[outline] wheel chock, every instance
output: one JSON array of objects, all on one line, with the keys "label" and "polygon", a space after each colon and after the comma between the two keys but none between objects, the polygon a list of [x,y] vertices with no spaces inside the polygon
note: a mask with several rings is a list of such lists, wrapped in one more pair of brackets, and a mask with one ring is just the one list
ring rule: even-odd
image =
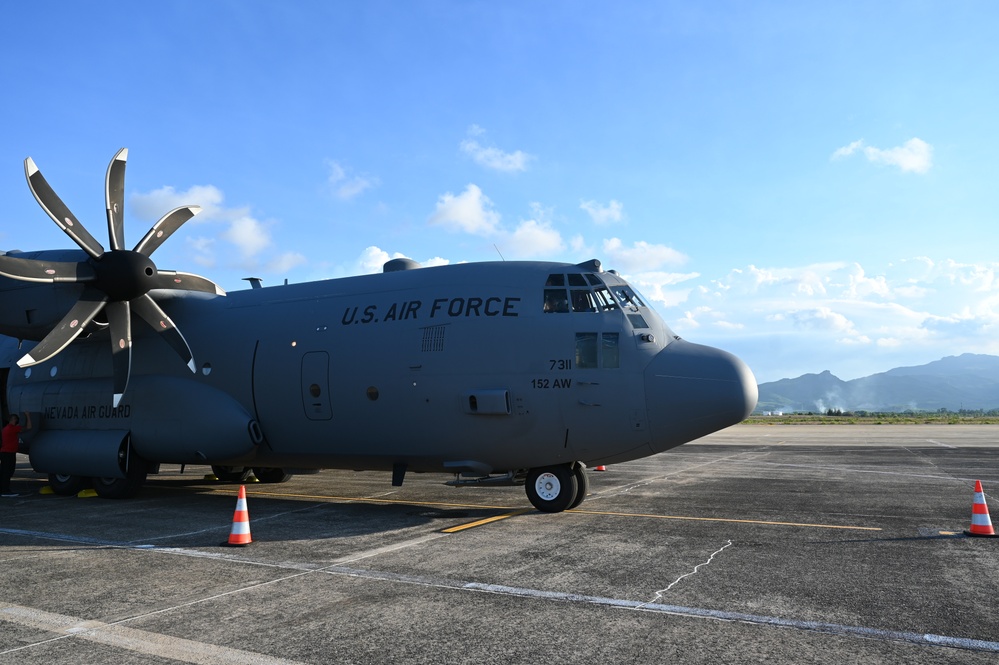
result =
[{"label": "wheel chock", "polygon": [[87,498],[94,497],[98,496],[97,492],[92,488],[88,488],[80,491],[77,495],[78,498]]},{"label": "wheel chock", "polygon": [[220,479],[214,474],[207,474],[203,477],[205,481],[217,481]]},{"label": "wheel chock", "polygon": [[55,493],[52,487],[48,485],[44,485],[39,491],[40,494],[47,495],[55,494]]}]

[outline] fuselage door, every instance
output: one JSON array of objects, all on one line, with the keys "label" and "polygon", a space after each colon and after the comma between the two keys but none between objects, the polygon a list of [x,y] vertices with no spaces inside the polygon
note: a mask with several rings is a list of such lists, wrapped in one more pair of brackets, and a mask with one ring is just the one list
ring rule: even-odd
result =
[{"label": "fuselage door", "polygon": [[325,352],[309,352],[302,357],[302,368],[301,387],[303,404],[307,418],[314,420],[330,420],[332,416],[329,385],[329,355]]}]

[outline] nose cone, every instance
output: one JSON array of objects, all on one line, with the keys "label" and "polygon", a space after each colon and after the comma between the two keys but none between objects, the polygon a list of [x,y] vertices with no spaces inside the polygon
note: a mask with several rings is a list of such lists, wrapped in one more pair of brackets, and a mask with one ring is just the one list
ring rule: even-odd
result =
[{"label": "nose cone", "polygon": [[652,447],[656,452],[660,452],[740,422],[750,415],[758,402],[758,386],[754,375],[745,363],[733,355],[719,349],[677,340],[659,352],[646,369],[645,376],[647,407],[652,436]]}]

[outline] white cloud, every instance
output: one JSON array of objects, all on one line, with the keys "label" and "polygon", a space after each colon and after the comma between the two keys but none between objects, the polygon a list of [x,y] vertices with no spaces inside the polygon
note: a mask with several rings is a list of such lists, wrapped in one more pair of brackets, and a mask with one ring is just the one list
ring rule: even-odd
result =
[{"label": "white cloud", "polygon": [[213,185],[197,185],[183,191],[177,191],[173,186],[165,186],[147,193],[135,193],[129,196],[129,209],[125,211],[141,220],[152,223],[174,208],[189,205],[199,205],[203,210],[188,223],[205,222],[226,218],[226,211],[222,206],[224,198],[223,192]]},{"label": "white cloud", "polygon": [[511,250],[511,255],[519,258],[536,257],[549,257],[564,250],[564,244],[558,231],[552,228],[549,223],[532,219],[521,222],[503,243],[502,248]]},{"label": "white cloud", "polygon": [[237,246],[245,258],[254,257],[271,244],[270,235],[264,224],[249,216],[244,216],[233,220],[227,230],[221,234],[223,238]]},{"label": "white cloud", "polygon": [[297,252],[290,251],[283,253],[272,259],[266,264],[265,269],[266,273],[275,274],[286,273],[293,269],[306,264],[307,260],[305,256]]},{"label": "white cloud", "polygon": [[899,167],[900,171],[926,174],[932,166],[933,147],[921,139],[913,137],[900,146],[886,149],[882,149],[868,145],[862,140],[855,141],[834,151],[832,159],[841,159],[862,151],[867,160],[875,164]]},{"label": "white cloud", "polygon": [[[678,334],[698,342],[716,345],[734,351],[750,365],[761,382],[828,369],[841,378],[850,379],[901,366],[922,364],[949,355],[965,353],[999,353],[999,263],[969,263],[918,257],[898,260],[874,272],[858,263],[833,263],[783,267],[745,267],[731,270],[727,276],[714,280],[692,278],[686,300],[659,310]],[[726,330],[740,324],[742,330]]]},{"label": "white cloud", "polygon": [[375,177],[364,175],[353,175],[348,168],[333,160],[327,160],[326,164],[329,171],[327,183],[334,196],[342,200],[349,200],[378,185],[380,181]]},{"label": "white cloud", "polygon": [[667,246],[659,244],[653,244],[643,241],[634,242],[631,247],[626,247],[620,239],[615,237],[603,241],[603,252],[607,259],[604,263],[607,267],[618,269],[622,272],[641,272],[658,270],[667,265],[681,265],[687,261],[687,256]]},{"label": "white cloud", "polygon": [[630,283],[642,292],[644,296],[654,302],[667,307],[675,307],[687,301],[694,288],[693,284],[676,288],[682,284],[696,279],[701,276],[697,273],[674,273],[657,271],[625,275]]},{"label": "white cloud", "polygon": [[461,194],[457,195],[447,192],[439,197],[435,211],[429,219],[430,224],[444,227],[452,231],[461,231],[478,236],[490,236],[497,233],[500,222],[500,214],[494,210],[492,202],[485,196],[477,185],[469,184]]},{"label": "white cloud", "polygon": [[616,200],[612,200],[605,206],[595,201],[581,201],[580,208],[587,212],[590,216],[593,222],[599,225],[603,225],[621,222],[624,218],[623,213],[623,204]]},{"label": "white cloud", "polygon": [[189,254],[196,263],[204,267],[214,267],[216,264],[213,251],[215,240],[212,238],[201,236],[195,237],[187,237],[185,241],[188,247],[193,253]]},{"label": "white cloud", "polygon": [[475,137],[482,136],[486,133],[482,128],[473,124],[468,131],[470,137],[463,140],[460,144],[461,151],[472,158],[478,164],[486,168],[503,172],[510,172],[525,171],[529,162],[534,158],[530,155],[520,150],[512,152],[507,152],[495,147],[482,145]]},{"label": "white cloud", "polygon": [[860,265],[855,263],[851,272],[848,276],[849,283],[845,291],[845,296],[851,298],[860,298],[872,295],[876,295],[885,298],[892,298],[892,292],[888,285],[886,279],[883,275],[872,278],[867,277],[864,270]]},{"label": "white cloud", "polygon": [[[230,267],[257,272],[285,272],[307,262],[303,255],[292,252],[286,252],[269,258],[265,256],[275,248],[269,228],[275,222],[264,222],[252,214],[250,207],[226,207],[224,192],[214,185],[196,185],[180,192],[171,186],[165,186],[147,193],[135,193],[129,197],[130,212],[140,219],[154,221],[170,210],[183,205],[200,205],[203,209],[183,229],[196,222],[199,235],[184,237],[192,260],[200,266],[215,267],[219,264],[216,253],[232,254],[231,250],[221,249],[217,239],[233,245],[239,254],[238,259],[223,261]],[[262,256],[266,261],[261,264]]]}]

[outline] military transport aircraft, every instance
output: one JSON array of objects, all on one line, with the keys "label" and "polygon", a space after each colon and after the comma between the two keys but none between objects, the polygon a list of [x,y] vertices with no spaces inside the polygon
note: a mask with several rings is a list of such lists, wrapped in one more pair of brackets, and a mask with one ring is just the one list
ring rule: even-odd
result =
[{"label": "military transport aircraft", "polygon": [[55,193],[30,157],[24,163],[29,187],[40,206],[80,249],[0,252],[0,336],[0,371],[9,412],[31,412],[30,462],[60,494],[72,494],[91,484],[101,497],[131,497],[161,464],[209,464],[223,479],[239,479],[249,468],[262,482],[283,482],[293,471],[326,468],[391,471],[393,485],[401,485],[407,472],[453,473],[452,485],[525,485],[530,502],[541,511],[557,512],[577,506],[588,492],[586,466],[623,462],[659,453],[743,420],[756,407],[758,385],[747,365],[727,352],[681,340],[627,281],[595,260],[577,264],[537,262],[483,262],[424,268],[407,258],[388,261],[380,274],[250,289],[228,293],[204,277],[157,268],[150,257],[199,207],[180,207],[165,214],[131,250],[126,249],[123,220],[126,149],[121,149],[107,168],[105,188],[109,249],[96,240]]}]

